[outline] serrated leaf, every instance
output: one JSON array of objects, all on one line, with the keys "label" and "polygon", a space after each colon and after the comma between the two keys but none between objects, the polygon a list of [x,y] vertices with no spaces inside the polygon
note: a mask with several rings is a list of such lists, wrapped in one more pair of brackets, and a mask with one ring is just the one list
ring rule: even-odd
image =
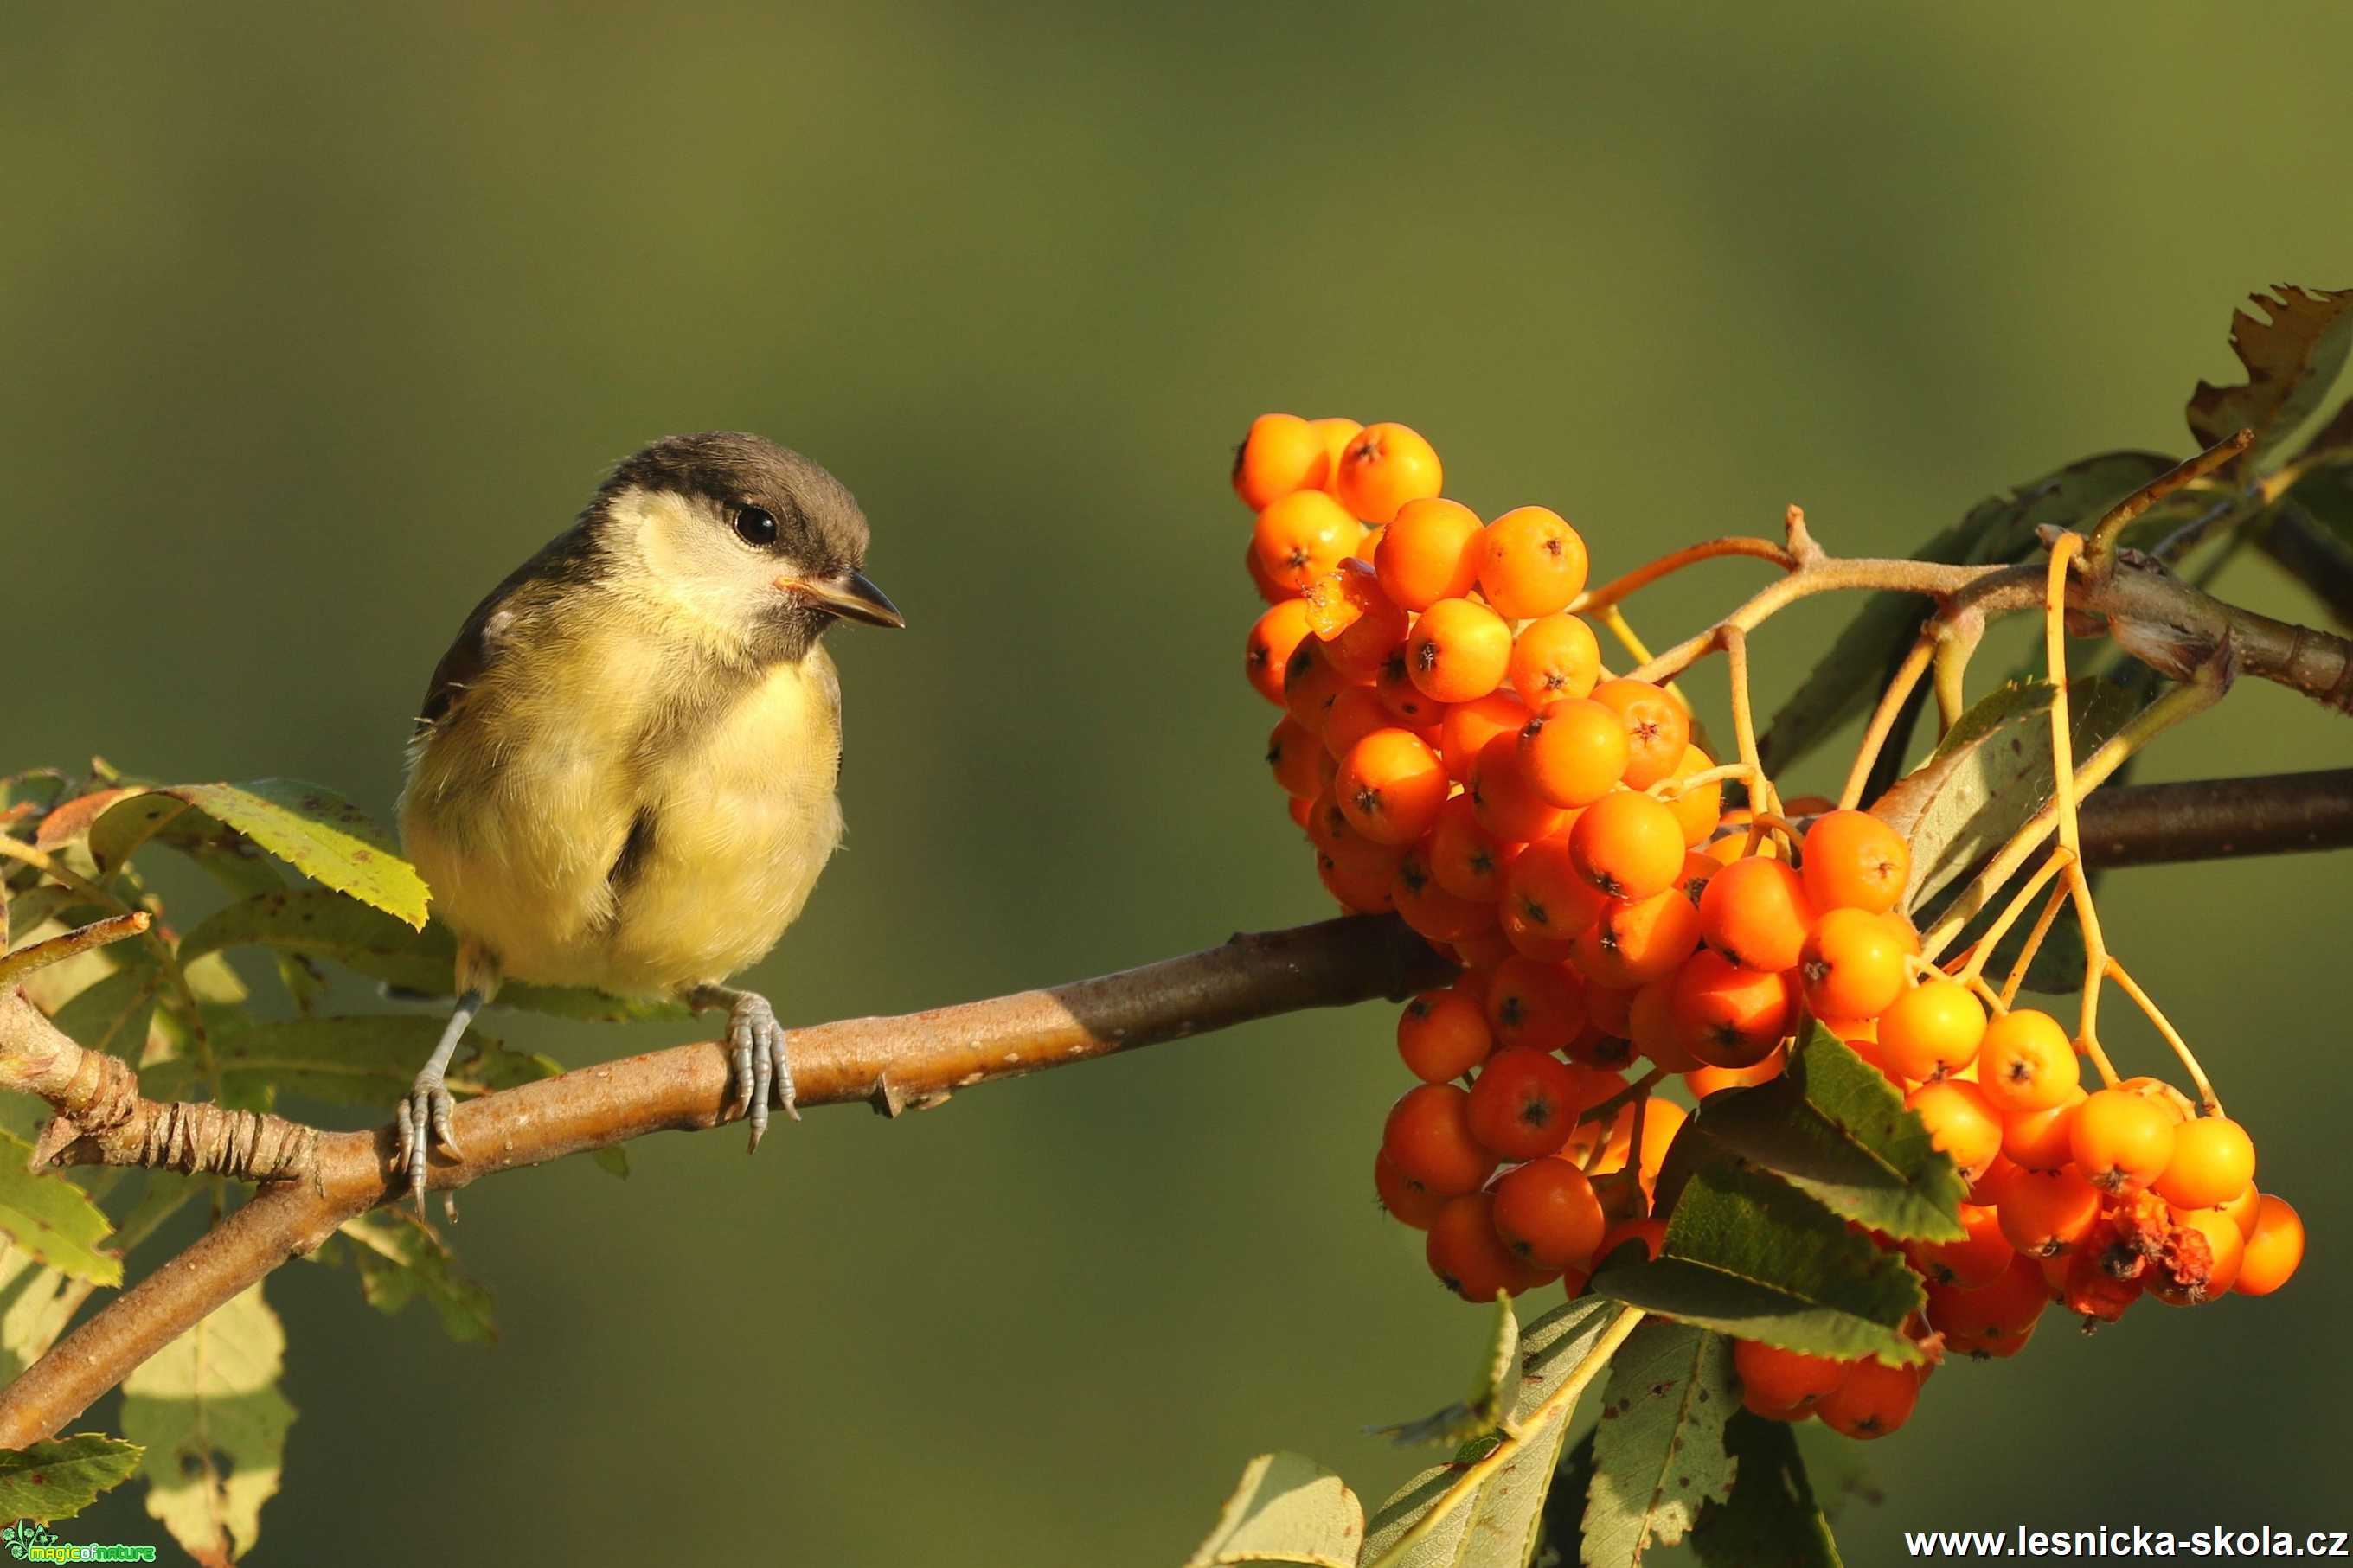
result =
[{"label": "serrated leaf", "polygon": [[142,785],[116,785],[91,790],[55,804],[41,819],[33,839],[37,848],[53,853],[86,844],[95,822],[118,801],[144,793]]},{"label": "serrated leaf", "polygon": [[83,1189],[55,1170],[35,1173],[27,1169],[33,1146],[11,1133],[0,1132],[0,1231],[23,1253],[66,1274],[103,1286],[119,1286],[122,1278],[121,1260],[100,1246],[113,1231],[110,1222]]},{"label": "serrated leaf", "polygon": [[384,1209],[358,1216],[339,1228],[353,1242],[352,1256],[365,1300],[387,1315],[398,1314],[410,1301],[422,1298],[430,1305],[448,1337],[460,1342],[491,1343],[498,1339],[490,1291],[458,1271],[453,1255],[440,1237],[423,1220],[402,1209]]},{"label": "serrated leaf", "polygon": [[[274,1020],[216,1029],[212,1046],[226,1100],[237,1100],[271,1088],[332,1103],[384,1108],[406,1093],[437,1042],[446,1021],[431,1017],[367,1015]],[[543,1055],[506,1051],[496,1038],[470,1030],[446,1080],[454,1094],[479,1094],[559,1075],[561,1067]],[[174,1061],[142,1074],[142,1091],[155,1098],[171,1098],[192,1083],[188,1064]]]},{"label": "serrated leaf", "polygon": [[143,1451],[137,1444],[94,1431],[38,1442],[24,1449],[0,1449],[0,1517],[44,1523],[79,1514],[100,1494],[121,1484],[138,1469]]},{"label": "serrated leaf", "polygon": [[[1951,564],[1978,564],[2025,560],[2038,550],[2040,527],[2082,525],[2174,465],[2176,460],[2150,451],[2119,450],[2088,458],[1978,503],[1957,524],[1938,533],[1911,552],[1915,559]],[[1920,595],[1878,594],[1869,596],[1826,655],[1774,716],[1759,743],[1767,771],[1778,774],[1875,699],[1890,669],[1909,649],[1935,604]],[[1901,751],[1906,737],[1894,736],[1889,744]]]},{"label": "serrated leaf", "polygon": [[101,871],[111,876],[165,826],[194,809],[186,802],[170,795],[141,790],[118,792],[118,798],[95,819],[87,832],[90,854]]},{"label": "serrated leaf", "polygon": [[1957,1214],[1968,1189],[1951,1158],[1935,1148],[1918,1115],[1908,1110],[1889,1080],[1817,1022],[1779,1076],[1760,1085],[1710,1096],[1692,1123],[1730,1153],[1771,1172],[1841,1216],[1900,1240],[1955,1241],[1965,1234]]},{"label": "serrated leaf", "polygon": [[296,1413],[279,1390],[285,1341],[282,1328],[256,1284],[201,1321],[132,1373],[123,1384],[122,1420],[125,1435],[146,1447],[142,1468],[148,1481],[147,1510],[194,1558],[209,1563],[231,1561],[251,1550],[259,1536],[259,1509],[279,1489],[286,1434]]},{"label": "serrated leaf", "polygon": [[1364,1531],[1361,1504],[1336,1474],[1297,1454],[1271,1452],[1250,1460],[1212,1533],[1186,1562],[1185,1568],[1214,1568],[1240,1563],[1291,1563],[1320,1568],[1356,1568]]},{"label": "serrated leaf", "polygon": [[[1526,1421],[1579,1370],[1623,1313],[1617,1304],[1586,1297],[1553,1310],[1528,1325],[1519,1341],[1520,1372],[1512,1421],[1521,1433],[1517,1452],[1505,1459],[1460,1504],[1399,1560],[1398,1568],[1519,1568],[1534,1555],[1569,1425],[1569,1410],[1562,1410],[1539,1431],[1527,1430]],[[1464,1445],[1451,1464],[1430,1467],[1416,1476],[1383,1504],[1373,1519],[1363,1558],[1367,1564],[1380,1562],[1455,1482],[1462,1466],[1490,1454],[1499,1438],[1491,1435]]]},{"label": "serrated leaf", "polygon": [[1691,1542],[1701,1561],[1714,1568],[1842,1568],[1830,1525],[1815,1498],[1791,1424],[1767,1420],[1743,1409],[1730,1419],[1725,1432],[1725,1450],[1736,1463],[1735,1477],[1729,1498],[1704,1507]]},{"label": "serrated leaf", "polygon": [[1870,1353],[1894,1364],[1916,1363],[1921,1354],[1899,1331],[1906,1317],[1925,1305],[1923,1288],[1898,1254],[1885,1253],[1817,1202],[1775,1176],[1727,1158],[1695,1169],[1676,1203],[1659,1258],[1646,1261],[1638,1248],[1622,1248],[1596,1273],[1589,1287],[1598,1294],[1719,1331],[1812,1354],[1848,1360]]},{"label": "serrated leaf", "polygon": [[2232,314],[2231,347],[2249,374],[2246,384],[2220,388],[2201,379],[2186,406],[2189,427],[2202,446],[2211,446],[2246,426],[2257,432],[2254,444],[2224,471],[2242,474],[2312,415],[2345,363],[2353,341],[2353,290],[2314,290],[2279,283],[2272,290],[2249,296],[2260,317],[2242,309]]},{"label": "serrated leaf", "polygon": [[427,919],[427,889],[423,880],[364,813],[331,790],[297,780],[263,779],[240,783],[207,783],[164,786],[155,792],[185,801],[321,883],[400,919],[413,929],[422,928]]},{"label": "serrated leaf", "polygon": [[1400,1447],[1448,1442],[1458,1445],[1495,1429],[1513,1408],[1510,1399],[1516,1395],[1519,1378],[1519,1326],[1512,1303],[1507,1298],[1496,1301],[1493,1331],[1467,1398],[1418,1420],[1376,1428],[1375,1435],[1389,1436]]},{"label": "serrated leaf", "polygon": [[1651,1320],[1641,1322],[1615,1358],[1596,1430],[1592,1475],[1582,1533],[1582,1562],[1589,1568],[1635,1568],[1651,1545],[1679,1542],[1694,1524],[1703,1503],[1726,1497],[1734,1477],[1724,1446],[1725,1423],[1740,1404],[1732,1388],[1731,1346],[1723,1336],[1689,1324]]}]

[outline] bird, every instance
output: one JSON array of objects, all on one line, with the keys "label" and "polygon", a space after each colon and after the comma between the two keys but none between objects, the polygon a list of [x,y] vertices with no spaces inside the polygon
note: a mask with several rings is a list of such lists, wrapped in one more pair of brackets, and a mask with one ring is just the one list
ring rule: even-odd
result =
[{"label": "bird", "polygon": [[396,1108],[396,1173],[421,1206],[432,1145],[459,1157],[445,1074],[464,1032],[505,980],[585,987],[728,1013],[729,1094],[757,1150],[774,1107],[798,1120],[786,1032],[767,998],[728,981],[767,953],[798,916],[842,836],[840,679],[820,639],[837,621],[903,628],[902,613],[865,573],[870,525],[848,488],[815,461],[754,434],[711,431],[661,438],[617,464],[574,522],[492,588],[470,612],[433,672],[409,741],[398,814],[403,849],[428,886],[432,910],[456,937],[455,1006],[432,1054]]}]

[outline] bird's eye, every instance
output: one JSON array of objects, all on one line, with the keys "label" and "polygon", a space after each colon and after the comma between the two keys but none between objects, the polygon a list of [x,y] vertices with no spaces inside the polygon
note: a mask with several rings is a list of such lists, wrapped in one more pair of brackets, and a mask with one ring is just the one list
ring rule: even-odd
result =
[{"label": "bird's eye", "polygon": [[734,530],[744,542],[757,547],[772,545],[779,535],[776,518],[767,510],[759,507],[747,505],[738,510],[733,520]]}]

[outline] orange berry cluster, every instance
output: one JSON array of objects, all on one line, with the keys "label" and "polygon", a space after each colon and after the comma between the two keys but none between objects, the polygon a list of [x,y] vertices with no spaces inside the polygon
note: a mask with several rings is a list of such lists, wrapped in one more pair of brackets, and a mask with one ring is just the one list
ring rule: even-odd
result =
[{"label": "orange berry cluster", "polygon": [[[1574,1297],[1599,1259],[1630,1240],[1656,1252],[1666,1226],[1650,1211],[1654,1181],[1686,1110],[1628,1085],[1637,1057],[1676,1075],[1695,1100],[1777,1076],[1804,1019],[1819,1019],[1890,1079],[1972,1184],[1964,1240],[1904,1249],[1927,1287],[1923,1341],[1979,1356],[2014,1354],[2049,1300],[2107,1320],[2145,1291],[2179,1303],[2278,1289],[2300,1260],[2303,1236],[2293,1208],[2253,1187],[2253,1147],[2242,1130],[2148,1079],[2086,1094],[2073,1043],[2048,1016],[2023,1009],[1989,1018],[1975,990],[1922,966],[1917,932],[1894,909],[1910,876],[1908,846],[1879,818],[1821,800],[1789,801],[1786,815],[1812,818],[1794,846],[1725,798],[1679,693],[1608,671],[1592,626],[1568,611],[1588,582],[1586,542],[1558,513],[1526,505],[1488,521],[1441,494],[1443,468],[1431,444],[1405,426],[1265,414],[1235,455],[1233,488],[1257,516],[1245,559],[1266,608],[1245,644],[1247,679],[1282,712],[1267,759],[1331,896],[1354,912],[1394,911],[1463,973],[1404,1007],[1396,1044],[1417,1083],[1390,1110],[1374,1171],[1381,1204],[1425,1237],[1432,1273],[1473,1302],[1561,1280]],[[1744,1343],[1740,1363],[1752,1409],[1874,1436],[1904,1423],[1925,1370],[1833,1363]]]}]

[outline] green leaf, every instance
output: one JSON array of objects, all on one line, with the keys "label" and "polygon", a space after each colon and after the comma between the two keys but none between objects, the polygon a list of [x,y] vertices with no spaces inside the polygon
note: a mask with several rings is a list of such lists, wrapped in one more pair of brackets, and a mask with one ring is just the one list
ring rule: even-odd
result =
[{"label": "green leaf", "polygon": [[427,890],[424,881],[367,816],[333,792],[301,781],[264,779],[237,784],[213,783],[165,786],[156,792],[185,801],[319,882],[402,920],[414,929],[422,928],[427,919]]},{"label": "green leaf", "polygon": [[1744,1409],[1734,1415],[1725,1429],[1725,1449],[1736,1465],[1730,1498],[1704,1507],[1692,1540],[1699,1558],[1713,1568],[1842,1568],[1831,1531],[1812,1490],[1791,1424],[1764,1419]]},{"label": "green leaf", "polygon": [[490,1291],[457,1271],[454,1256],[436,1231],[420,1217],[396,1208],[375,1211],[344,1223],[340,1231],[353,1241],[352,1256],[366,1301],[387,1315],[396,1315],[411,1301],[422,1298],[431,1306],[449,1337],[460,1342],[489,1343],[497,1340]]},{"label": "green leaf", "polygon": [[[1520,1368],[1510,1427],[1522,1433],[1519,1447],[1399,1561],[1399,1568],[1521,1568],[1534,1554],[1569,1424],[1569,1412],[1562,1410],[1539,1431],[1528,1432],[1525,1423],[1577,1373],[1622,1313],[1616,1304],[1588,1297],[1551,1310],[1528,1326],[1519,1340]],[[1422,1470],[1383,1504],[1373,1520],[1364,1555],[1366,1564],[1381,1561],[1455,1482],[1462,1466],[1489,1455],[1500,1439],[1492,1434],[1462,1446],[1452,1462]]]},{"label": "green leaf", "polygon": [[10,1381],[47,1353],[93,1287],[89,1281],[77,1281],[13,1246],[0,1246],[0,1384]]},{"label": "green leaf", "polygon": [[246,1554],[258,1540],[260,1508],[279,1489],[286,1434],[296,1414],[279,1390],[285,1341],[282,1328],[256,1284],[200,1321],[131,1373],[123,1384],[122,1420],[125,1435],[146,1447],[142,1467],[148,1484],[147,1510],[191,1555],[204,1562],[225,1562]]},{"label": "green leaf", "polygon": [[1772,1175],[1726,1158],[1694,1170],[1675,1205],[1660,1258],[1643,1261],[1639,1249],[1621,1249],[1597,1272],[1590,1285],[1594,1292],[1695,1325],[1803,1352],[1846,1360],[1871,1353],[1890,1363],[1916,1363],[1921,1354],[1899,1331],[1905,1319],[1926,1302],[1922,1288],[1899,1254],[1884,1253],[1819,1203]]},{"label": "green leaf", "polygon": [[590,1152],[590,1159],[596,1167],[617,1179],[628,1179],[631,1172],[626,1147],[616,1144]]},{"label": "green leaf", "polygon": [[[1951,564],[1977,564],[2022,561],[2037,552],[2041,526],[2080,526],[2176,464],[2174,459],[2151,452],[2122,449],[2088,458],[1976,505],[1959,522],[1929,539],[1911,553],[1917,559]],[[1934,603],[1919,595],[1871,595],[1827,654],[1775,715],[1759,744],[1764,763],[1776,775],[1810,751],[1877,697],[1888,675],[1912,646]],[[1897,736],[1889,743],[1901,751],[1905,738]]]},{"label": "green leaf", "polygon": [[192,810],[187,803],[171,795],[142,790],[125,791],[94,820],[87,835],[91,856],[102,873],[111,876],[164,826]]},{"label": "green leaf", "polygon": [[[226,1098],[237,1100],[270,1087],[331,1103],[385,1108],[406,1092],[437,1042],[446,1021],[433,1017],[368,1015],[276,1020],[216,1029],[213,1044]],[[459,1095],[479,1094],[559,1075],[562,1068],[545,1056],[508,1051],[494,1038],[471,1030],[447,1076],[449,1089]],[[168,1097],[190,1083],[189,1064],[174,1061],[142,1074],[142,1089],[152,1097]]]},{"label": "green leaf", "polygon": [[1592,1475],[1582,1533],[1582,1560],[1588,1568],[1634,1568],[1652,1543],[1671,1545],[1681,1541],[1696,1521],[1702,1504],[1727,1497],[1734,1473],[1724,1448],[1724,1425],[1740,1403],[1732,1387],[1731,1345],[1723,1336],[1689,1324],[1650,1320],[1638,1326],[1614,1361],[1596,1430]]},{"label": "green leaf", "polygon": [[1900,1240],[1947,1241],[1964,1236],[1957,1211],[1968,1190],[1951,1158],[1935,1148],[1917,1113],[1908,1110],[1890,1080],[1817,1023],[1779,1077],[1758,1086],[1712,1095],[1696,1113],[1695,1126],[1726,1151],[1780,1177],[1842,1217]]},{"label": "green leaf", "polygon": [[1186,1562],[1185,1568],[1211,1568],[1215,1565],[1271,1563],[1311,1565],[1314,1568],[1355,1568],[1365,1529],[1361,1504],[1336,1474],[1295,1453],[1271,1453],[1250,1460],[1212,1533]]},{"label": "green leaf", "polygon": [[[150,1018],[166,978],[151,952],[142,945],[131,943],[120,967],[82,989],[53,1012],[52,1021],[58,1030],[87,1049],[109,1051],[136,1062],[141,1057],[148,1037]],[[56,967],[66,970],[76,960]]]},{"label": "green leaf", "polygon": [[1400,1446],[1442,1443],[1459,1444],[1494,1430],[1512,1411],[1519,1383],[1519,1324],[1509,1299],[1500,1297],[1495,1306],[1495,1324],[1468,1397],[1427,1417],[1376,1429],[1376,1435],[1389,1436]]},{"label": "green leaf", "polygon": [[111,1225],[84,1190],[55,1170],[33,1173],[27,1168],[33,1146],[11,1133],[0,1132],[0,1230],[24,1255],[72,1277],[104,1286],[119,1286],[123,1277],[121,1258],[100,1245],[112,1233]]},{"label": "green leaf", "polygon": [[2249,374],[2246,384],[2221,388],[2200,380],[2185,410],[2189,428],[2201,446],[2211,446],[2246,426],[2256,431],[2256,442],[2223,471],[2242,475],[2311,415],[2343,366],[2353,342],[2353,290],[2309,290],[2291,284],[2275,284],[2272,291],[2249,296],[2261,318],[2243,310],[2233,312],[2231,346]]},{"label": "green leaf", "polygon": [[38,1442],[23,1450],[0,1449],[0,1517],[44,1523],[79,1514],[100,1494],[119,1485],[138,1469],[143,1450],[136,1444],[94,1431]]}]

